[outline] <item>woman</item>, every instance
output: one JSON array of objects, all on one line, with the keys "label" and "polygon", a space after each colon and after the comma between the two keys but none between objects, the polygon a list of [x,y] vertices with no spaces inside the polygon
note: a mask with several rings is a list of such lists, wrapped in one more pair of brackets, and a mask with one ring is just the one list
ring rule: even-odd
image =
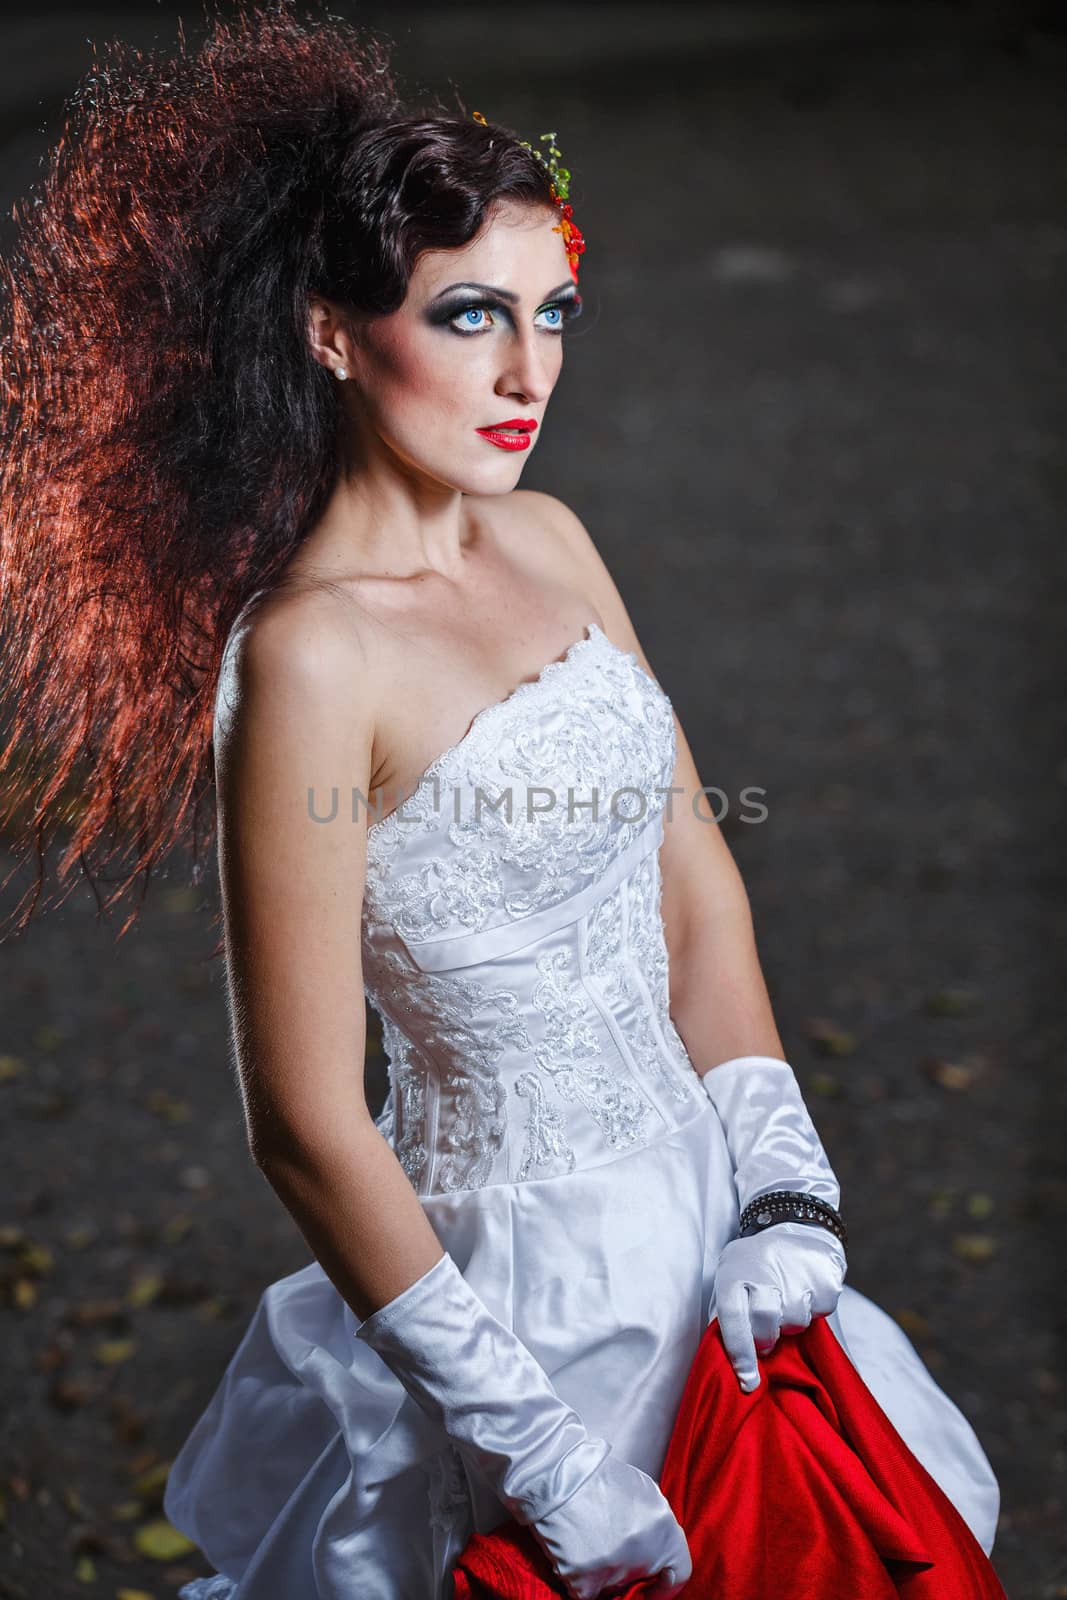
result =
[{"label": "woman", "polygon": [[[38,844],[61,816],[63,785],[87,744],[95,756],[88,803],[64,860],[86,862],[111,822],[134,823],[144,871],[215,787],[234,1044],[252,1156],[302,1230],[316,1259],[267,1290],[218,1388],[172,1465],[164,1509],[220,1573],[183,1589],[188,1600],[422,1600],[443,1595],[466,1539],[513,1516],[530,1526],[569,1595],[588,1598],[650,1574],[669,1597],[691,1576],[686,1537],[656,1483],[688,1368],[714,1315],[743,1391],[759,1385],[759,1354],[824,1315],[908,1443],[991,1548],[997,1486],[975,1435],[886,1313],[843,1282],[846,1264],[838,1185],[783,1050],[759,967],[746,895],[720,832],[707,822],[690,748],[588,532],[560,500],[517,488],[562,367],[562,330],[579,312],[580,239],[552,136],[540,151],[485,119],[403,105],[378,48],[335,19],[300,23],[283,7],[215,27],[198,52],[158,64],[131,56],[94,78],[7,276],[20,457],[5,464],[6,583],[22,627],[16,736],[56,774],[35,816]],[[364,994],[380,1014],[392,1087],[376,1122],[363,1096]]]}]

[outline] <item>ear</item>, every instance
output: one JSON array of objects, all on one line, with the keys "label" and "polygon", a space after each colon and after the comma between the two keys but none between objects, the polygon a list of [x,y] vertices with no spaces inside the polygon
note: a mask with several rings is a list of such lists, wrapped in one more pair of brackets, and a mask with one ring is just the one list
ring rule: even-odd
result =
[{"label": "ear", "polygon": [[309,299],[306,329],[309,347],[315,359],[331,371],[343,366],[350,375],[353,371],[356,351],[350,332],[338,308],[331,302],[314,294]]}]

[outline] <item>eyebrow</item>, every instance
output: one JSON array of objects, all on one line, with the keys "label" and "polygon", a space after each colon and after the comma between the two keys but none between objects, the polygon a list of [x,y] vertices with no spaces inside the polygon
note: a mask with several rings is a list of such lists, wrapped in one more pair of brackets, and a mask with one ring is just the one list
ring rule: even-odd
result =
[{"label": "eyebrow", "polygon": [[[516,304],[521,297],[516,293],[494,286],[470,282],[462,282],[448,286],[433,297],[431,304],[435,303],[454,291],[461,290],[471,290],[496,296],[509,303]],[[576,290],[573,281],[558,286],[543,298],[549,300],[567,297],[576,297]]]}]

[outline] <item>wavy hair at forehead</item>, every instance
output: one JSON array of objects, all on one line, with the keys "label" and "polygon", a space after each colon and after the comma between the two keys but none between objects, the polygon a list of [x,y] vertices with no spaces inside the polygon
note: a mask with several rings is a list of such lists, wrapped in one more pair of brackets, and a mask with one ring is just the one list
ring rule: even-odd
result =
[{"label": "wavy hair at forehead", "polygon": [[[118,936],[136,920],[154,867],[178,844],[192,845],[194,883],[215,830],[212,715],[223,644],[248,597],[281,586],[282,570],[324,507],[338,473],[338,389],[307,343],[309,297],[316,293],[357,314],[388,314],[401,306],[419,252],[467,245],[502,198],[553,206],[549,175],[513,131],[436,103],[413,105],[402,100],[383,42],[330,13],[297,15],[291,0],[209,21],[201,43],[166,54],[110,43],[64,105],[62,133],[43,160],[44,174],[14,210],[15,244],[0,261],[0,630],[9,691],[0,772],[0,825],[19,858],[36,858],[36,875],[10,922],[21,931],[42,899],[49,843],[65,834],[57,881],[87,876],[104,913],[142,876],[142,890]],[[123,866],[105,902],[95,878],[118,860]]]}]

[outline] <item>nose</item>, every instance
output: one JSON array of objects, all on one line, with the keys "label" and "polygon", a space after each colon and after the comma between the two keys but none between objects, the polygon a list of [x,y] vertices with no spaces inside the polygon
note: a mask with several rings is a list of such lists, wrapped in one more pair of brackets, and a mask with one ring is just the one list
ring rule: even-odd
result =
[{"label": "nose", "polygon": [[514,400],[535,404],[547,401],[558,375],[561,352],[553,346],[546,347],[546,335],[532,331],[518,335],[509,343],[508,360],[497,381],[495,392]]}]

